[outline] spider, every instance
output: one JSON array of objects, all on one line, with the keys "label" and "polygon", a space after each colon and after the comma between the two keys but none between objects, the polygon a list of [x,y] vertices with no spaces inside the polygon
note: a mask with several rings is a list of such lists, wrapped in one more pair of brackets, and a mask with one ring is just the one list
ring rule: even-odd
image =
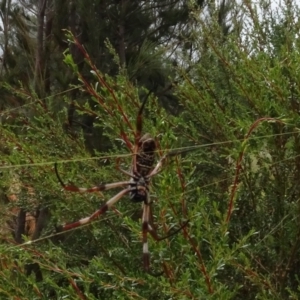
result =
[{"label": "spider", "polygon": [[178,229],[167,235],[162,237],[158,236],[152,223],[153,215],[151,208],[151,202],[149,190],[150,182],[152,177],[159,173],[167,157],[179,154],[178,152],[171,151],[161,157],[155,166],[154,165],[155,160],[156,144],[154,138],[148,133],[142,135],[142,113],[147,100],[150,92],[145,98],[138,112],[136,123],[135,143],[133,149],[133,158],[130,172],[118,168],[121,172],[130,177],[130,180],[113,183],[102,184],[89,188],[83,188],[72,185],[66,185],[62,180],[58,173],[57,167],[57,163],[55,163],[55,172],[59,182],[65,190],[75,192],[89,192],[104,191],[120,187],[125,188],[110,199],[91,215],[76,222],[62,225],[57,229],[60,231],[64,231],[72,229],[91,222],[95,219],[103,214],[121,199],[124,195],[128,194],[132,202],[143,202],[142,225],[143,259],[144,270],[149,273],[153,274],[150,269],[150,256],[148,248],[148,232],[157,241],[163,240],[177,233],[187,225],[188,221],[184,222]]}]

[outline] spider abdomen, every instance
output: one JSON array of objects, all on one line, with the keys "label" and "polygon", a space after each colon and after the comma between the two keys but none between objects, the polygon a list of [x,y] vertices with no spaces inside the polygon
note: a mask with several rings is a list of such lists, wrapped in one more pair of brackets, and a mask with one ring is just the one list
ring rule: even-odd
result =
[{"label": "spider abdomen", "polygon": [[155,159],[155,155],[156,145],[154,140],[148,132],[139,139],[138,144],[136,156],[136,165],[133,169],[134,176],[130,179],[130,187],[136,188],[130,192],[130,199],[134,202],[143,202],[148,203],[148,192],[149,180],[147,177],[152,171]]},{"label": "spider abdomen", "polygon": [[148,194],[148,181],[142,176],[137,177],[139,178],[133,178],[129,181],[133,183],[130,184],[131,187],[135,187],[136,188],[129,193],[129,194],[131,201],[136,202],[147,202]]},{"label": "spider abdomen", "polygon": [[156,146],[155,141],[148,132],[140,138],[138,145],[138,151],[136,157],[136,169],[139,175],[142,176],[147,176],[151,171],[153,167],[155,159],[155,154]]}]

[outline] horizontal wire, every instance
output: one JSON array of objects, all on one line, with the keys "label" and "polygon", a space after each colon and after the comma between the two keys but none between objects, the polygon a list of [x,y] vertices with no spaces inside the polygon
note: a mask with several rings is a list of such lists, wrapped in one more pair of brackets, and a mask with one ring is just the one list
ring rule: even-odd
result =
[{"label": "horizontal wire", "polygon": [[[57,163],[82,162],[82,161],[97,160],[132,157],[134,155],[130,153],[131,154],[124,154],[108,155],[95,157],[79,158],[63,160],[50,161],[26,164],[18,164],[14,165],[0,166],[0,169],[9,169],[27,167],[35,167],[48,165],[52,165],[56,162]],[[162,149],[155,151],[159,153],[162,151],[165,152],[170,151],[174,152],[177,151],[179,155],[180,152],[191,151],[207,147],[222,145],[238,142],[244,141],[246,139],[242,138],[242,139],[231,140],[227,141],[205,144],[183,147],[167,149]],[[66,233],[75,230],[83,228],[92,224],[86,224],[77,228],[73,228],[67,231],[57,233],[42,237],[33,241],[28,241],[21,244],[17,244],[9,247],[5,250],[9,250],[15,248],[20,248],[52,238]],[[73,90],[83,87],[83,85],[77,87],[71,88],[63,92],[58,93],[54,95],[48,96],[42,99],[38,99],[20,106],[6,110],[0,113],[1,117],[12,112],[27,106],[37,103],[37,102],[53,98],[53,97],[61,95]],[[170,196],[170,200],[180,197],[181,194],[185,196],[194,193],[197,189],[201,189],[229,180],[234,178],[236,176],[232,175],[225,178],[221,180],[217,181],[195,188],[185,192],[179,193],[176,195]],[[299,133],[299,130],[295,131],[276,134],[268,135],[256,137],[254,136],[249,137],[247,140],[257,140],[265,138],[279,136],[288,135],[292,134]],[[104,221],[111,219],[113,219],[117,216],[115,214],[111,216],[106,215],[93,221],[92,223],[96,223]],[[295,158],[300,156],[300,155],[293,156],[295,157],[287,158],[267,165],[270,167]],[[250,171],[245,171],[240,174],[241,177],[243,175]],[[261,243],[266,237],[265,235],[261,240]],[[189,219],[193,219],[192,215]],[[283,220],[277,225],[279,226]],[[283,217],[287,219],[287,216]],[[293,220],[289,220],[290,223]],[[271,232],[268,234],[272,234],[272,230]],[[272,229],[275,231],[275,228]]]},{"label": "horizontal wire", "polygon": [[[67,159],[51,161],[32,163],[25,164],[5,165],[0,166],[0,169],[11,169],[25,167],[32,167],[49,165],[53,165],[56,163],[61,164],[59,163],[79,162],[95,160],[101,160],[119,158],[126,158],[131,157],[135,154],[131,153],[126,154],[116,154],[100,156],[81,158]],[[245,141],[245,139],[239,139],[212,143],[190,146],[174,148],[168,148],[156,150],[155,153],[160,154],[162,151],[168,153],[169,151],[172,152],[172,156],[181,155],[179,154],[184,153],[202,148],[227,144]],[[279,136],[289,135],[299,133],[300,131],[291,131],[293,132],[288,132],[277,134],[266,135],[257,137],[256,136],[252,136],[246,139],[248,140],[256,140]]]},{"label": "horizontal wire", "polygon": [[[62,235],[68,232],[72,232],[72,231],[81,229],[96,223],[116,218],[118,213],[114,213],[116,214],[110,216],[106,215],[96,219],[92,222],[81,226],[64,231],[55,233],[32,241],[27,241],[21,244],[16,244],[7,248],[7,250],[20,247],[19,248],[40,242],[57,236]],[[231,177],[232,181],[236,175],[232,175],[225,178],[221,180],[215,181],[211,183],[201,186],[195,188],[188,191],[183,191],[182,193],[178,193],[175,195],[168,197],[169,200],[172,200],[180,198],[182,196],[186,197],[190,194],[192,194],[199,189],[202,189],[216,184],[221,183],[224,181],[230,180]],[[268,165],[270,167],[277,165],[283,162],[300,156],[300,153],[299,155],[286,159],[278,161]],[[135,208],[132,209],[125,212],[122,212],[122,215],[127,215],[131,212],[135,211]],[[188,219],[192,220],[196,217],[197,218],[196,214],[188,217],[190,218]],[[245,171],[240,174],[240,176],[242,176],[248,173],[250,171]],[[271,234],[275,231],[275,227],[268,233]],[[282,217],[284,218],[279,222],[281,223],[286,217]],[[113,212],[113,210],[109,211]],[[264,238],[263,236],[262,241]],[[290,219],[289,222],[291,221]]]},{"label": "horizontal wire", "polygon": [[[25,247],[23,246],[34,244],[52,238],[71,232],[75,230],[78,230],[83,228],[88,227],[92,224],[114,219],[117,217],[117,213],[113,214],[115,215],[107,215],[107,214],[103,217],[98,218],[93,221],[93,222],[82,225],[78,227],[63,231],[54,233],[50,235],[39,238],[34,240],[30,240],[19,244],[15,244],[11,246],[10,246],[6,249],[9,250],[14,248]],[[123,213],[121,214],[126,214],[134,211],[134,209],[133,209]],[[113,212],[113,210],[110,210],[110,212]]]},{"label": "horizontal wire", "polygon": [[[96,160],[112,158],[130,157],[134,154],[117,154],[115,155],[108,155],[96,157],[92,157],[71,159],[55,161],[50,161],[37,163],[23,164],[5,166],[1,166],[0,169],[6,169],[26,167],[31,167],[48,165],[56,163],[61,163],[76,162],[81,161]],[[220,142],[198,145],[183,147],[167,149],[160,149],[155,152],[168,151],[177,151],[179,155],[181,152],[196,150],[202,148],[221,145],[233,143],[238,142],[245,141],[244,137],[243,139],[239,139]],[[210,183],[205,185],[185,192],[179,193],[169,198],[170,200],[176,198],[181,195],[185,196],[196,191],[196,190],[214,185],[230,179],[230,177],[233,179],[235,175],[228,177],[221,180]],[[246,140],[256,140],[279,136],[288,135],[299,133],[299,129],[295,131],[287,132],[283,133],[266,135],[262,136],[251,136]],[[45,240],[58,235],[66,233],[65,231],[60,233],[56,233],[33,241],[28,241],[22,244],[15,245],[14,247],[20,247],[31,244],[36,243],[40,241]],[[295,158],[299,156],[299,155],[293,157],[284,159],[280,161],[269,164],[269,167]],[[103,221],[110,218],[103,217],[94,221],[93,223]],[[68,230],[70,231],[80,229],[78,228]],[[79,228],[91,225],[87,224]],[[242,176],[244,173],[239,174]]]},{"label": "horizontal wire", "polygon": [[62,92],[57,93],[53,95],[47,96],[43,98],[34,100],[28,103],[26,103],[17,107],[11,108],[5,110],[0,112],[0,117],[2,117],[10,113],[18,110],[31,105],[35,104],[39,102],[53,98],[57,96],[59,96],[74,90],[79,89],[83,87],[84,87],[84,85],[80,85],[66,90]]}]

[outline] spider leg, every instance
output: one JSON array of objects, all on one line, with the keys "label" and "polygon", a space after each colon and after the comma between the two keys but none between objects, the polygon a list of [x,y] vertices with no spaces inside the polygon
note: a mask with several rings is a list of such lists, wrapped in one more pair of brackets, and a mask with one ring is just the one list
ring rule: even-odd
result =
[{"label": "spider leg", "polygon": [[152,92],[153,91],[149,91],[144,100],[143,101],[138,113],[136,124],[136,141],[135,139],[136,144],[137,144],[141,136],[142,128],[142,116],[144,108],[145,105],[147,101],[149,96]]},{"label": "spider leg", "polygon": [[181,230],[188,224],[189,220],[187,221],[177,229],[173,231],[167,235],[162,237],[159,237],[156,231],[152,225],[149,223],[152,223],[153,215],[150,204],[144,203],[143,207],[142,226],[142,231],[143,253],[143,260],[144,270],[153,276],[159,276],[163,274],[163,272],[157,273],[153,273],[150,269],[150,255],[148,245],[148,233],[150,233],[153,238],[157,241],[160,241],[168,238],[176,234]]},{"label": "spider leg", "polygon": [[127,186],[131,184],[131,182],[129,181],[125,181],[107,184],[100,184],[100,185],[89,188],[81,188],[74,185],[66,185],[62,180],[58,173],[57,164],[56,162],[55,164],[55,172],[58,179],[63,188],[66,190],[74,192],[91,192],[102,191],[112,189],[114,188]]},{"label": "spider leg", "polygon": [[161,237],[157,234],[156,230],[153,224],[153,212],[150,206],[150,212],[148,227],[148,231],[151,235],[156,241],[161,241],[170,237],[176,234],[184,228],[189,222],[189,220],[188,220],[181,225],[178,229],[172,231],[166,235]]},{"label": "spider leg", "polygon": [[154,176],[159,173],[163,165],[163,164],[168,156],[168,154],[167,154],[163,156],[158,162],[155,167],[150,173],[148,176],[147,174],[147,178],[150,178]]},{"label": "spider leg", "polygon": [[142,232],[143,252],[143,260],[144,270],[147,272],[151,271],[150,270],[150,256],[148,246],[148,232],[150,213],[150,205],[145,203],[144,203],[143,207],[142,226]]},{"label": "spider leg", "polygon": [[138,180],[138,176],[136,176],[136,175],[132,173],[127,171],[120,168],[118,168],[119,171],[128,176],[134,179]]},{"label": "spider leg", "polygon": [[149,231],[149,225],[151,214],[151,208],[150,204],[148,204],[144,203],[143,209],[142,226],[142,230],[143,250],[143,260],[144,270],[151,275],[155,277],[161,276],[164,272],[164,271],[158,273],[154,273],[150,268],[150,256],[148,246],[148,237],[147,235]]},{"label": "spider leg", "polygon": [[149,223],[148,227],[148,231],[151,235],[156,241],[161,241],[170,237],[176,234],[180,231],[185,227],[186,227],[189,222],[189,220],[188,220],[182,224],[179,228],[171,232],[165,236],[159,237],[155,229]]},{"label": "spider leg", "polygon": [[168,154],[163,155],[156,165],[155,167],[150,173],[147,177],[150,178],[156,175],[160,172],[163,165],[165,161],[168,157],[177,156],[177,155],[185,153],[191,151],[196,150],[196,148],[191,148],[187,149],[177,150],[172,150],[167,153]]},{"label": "spider leg", "polygon": [[79,221],[63,225],[58,228],[58,231],[64,231],[79,227],[80,226],[87,224],[91,222],[98,217],[103,214],[109,209],[125,195],[131,191],[137,189],[134,187],[127,187],[129,188],[123,190],[110,199],[103,205],[91,215],[85,218],[79,220]]}]

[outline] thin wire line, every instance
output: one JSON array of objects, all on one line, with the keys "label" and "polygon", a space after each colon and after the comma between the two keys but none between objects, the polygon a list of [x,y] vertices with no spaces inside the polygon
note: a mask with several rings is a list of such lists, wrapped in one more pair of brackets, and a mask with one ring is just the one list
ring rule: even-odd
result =
[{"label": "thin wire line", "polygon": [[7,109],[1,112],[0,113],[0,117],[6,116],[5,115],[15,111],[39,102],[53,98],[64,94],[74,90],[79,89],[85,86],[83,85],[79,85],[81,86],[74,87],[66,90],[62,92],[57,93],[53,95],[48,96],[43,98],[34,100],[28,103],[26,103],[20,106],[13,108]]},{"label": "thin wire line", "polygon": [[[96,219],[91,222],[92,223],[85,224],[79,227],[68,229],[70,230],[54,233],[40,238],[32,241],[27,241],[21,244],[16,244],[6,249],[9,250],[15,248],[22,247],[34,244],[57,236],[62,235],[68,232],[71,232],[75,230],[78,230],[85,227],[90,226],[95,223],[101,222],[107,220],[113,219],[118,215],[116,214],[115,214],[111,216],[106,215]],[[224,179],[207,184],[200,187],[197,187],[188,191],[185,191],[181,193],[178,193],[168,198],[170,200],[177,198],[181,198],[179,197],[183,195],[186,197],[190,194],[192,194],[199,189],[202,189],[222,182],[230,179],[230,177],[233,179],[234,175],[225,178]],[[271,167],[282,162],[282,161],[286,161],[290,159],[293,159],[300,156],[300,153],[299,155],[286,159],[275,162],[269,165],[269,167]],[[123,212],[122,215],[128,215],[130,212],[135,210],[134,208],[131,210],[126,211],[128,212]],[[196,213],[194,216],[190,216],[189,219],[192,220],[196,217]],[[268,234],[270,234],[275,231],[276,231],[274,227]],[[244,172],[240,174],[241,176],[249,172],[247,171]],[[279,222],[281,223],[286,217],[285,217]],[[264,239],[263,237],[262,240]]]},{"label": "thin wire line", "polygon": [[[95,160],[101,160],[119,158],[126,158],[134,156],[131,152],[127,154],[118,154],[99,156],[81,158],[67,159],[51,161],[32,163],[25,164],[5,165],[0,166],[0,169],[10,169],[26,167],[34,167],[39,166],[52,165],[55,163],[61,164],[59,163],[79,162]],[[244,141],[244,139],[239,139],[220,142],[204,144],[184,147],[159,149],[154,152],[161,153],[162,151],[167,153],[170,151],[174,153],[173,156],[183,153],[207,147],[216,146],[233,143]],[[278,134],[266,135],[257,137],[253,136],[248,138],[248,140],[256,140],[263,139],[271,137],[287,135],[295,134],[300,132],[300,131],[293,131],[291,132],[287,132]]]}]

